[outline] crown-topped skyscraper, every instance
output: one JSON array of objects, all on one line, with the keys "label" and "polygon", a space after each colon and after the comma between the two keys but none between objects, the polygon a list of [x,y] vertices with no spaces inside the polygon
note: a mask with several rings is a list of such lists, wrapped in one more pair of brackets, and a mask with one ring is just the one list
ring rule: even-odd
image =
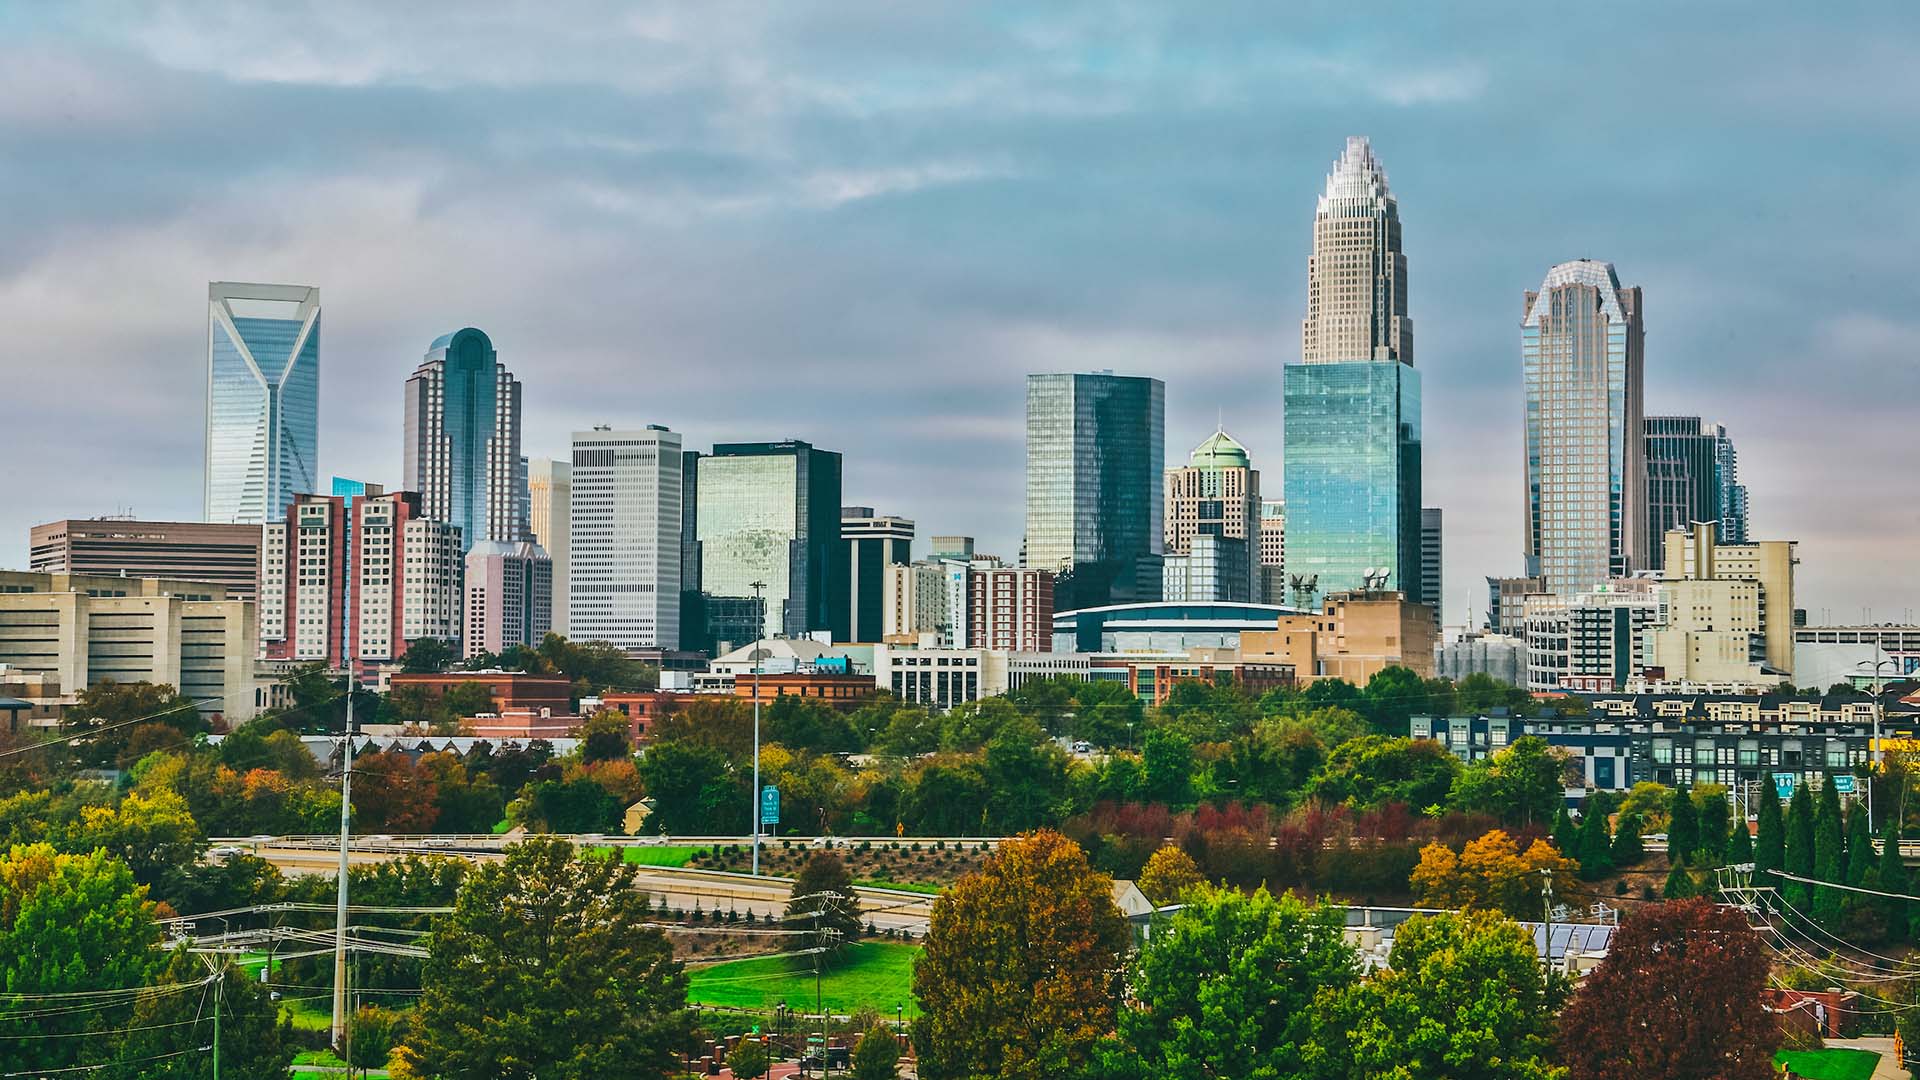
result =
[{"label": "crown-topped skyscraper", "polygon": [[1412,366],[1412,325],[1407,313],[1408,275],[1396,200],[1366,138],[1350,136],[1317,202],[1300,362],[1285,366],[1285,427],[1283,471],[1288,574],[1314,583],[1319,594],[1361,588],[1371,577],[1419,602],[1431,601],[1421,568],[1421,432],[1419,376]]}]

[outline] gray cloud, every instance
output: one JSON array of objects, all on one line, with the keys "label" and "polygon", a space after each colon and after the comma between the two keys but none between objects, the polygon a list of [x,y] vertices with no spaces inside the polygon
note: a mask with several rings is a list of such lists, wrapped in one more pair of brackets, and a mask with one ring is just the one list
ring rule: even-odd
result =
[{"label": "gray cloud", "polygon": [[1403,204],[1425,395],[1429,500],[1448,509],[1448,616],[1483,603],[1480,576],[1514,571],[1519,549],[1519,299],[1555,260],[1609,258],[1649,295],[1649,408],[1714,416],[1739,440],[1760,531],[1802,540],[1804,601],[1812,608],[1913,607],[1920,579],[1911,554],[1920,484],[1901,457],[1916,377],[1910,253],[1920,241],[1912,119],[1920,54],[1909,9],[1681,6],[1620,34],[1572,33],[1539,5],[1407,9],[1360,24],[1338,5],[940,4],[422,5],[317,4],[12,7],[0,16],[0,384],[7,386],[9,472],[36,479],[0,508],[0,564],[21,564],[33,521],[120,509],[187,517],[198,511],[203,283],[217,278],[313,282],[326,300],[322,464],[326,472],[397,482],[400,386],[431,337],[461,324],[485,327],[528,389],[530,454],[563,452],[567,431],[596,422],[671,424],[693,441],[797,435],[847,453],[849,497],[1013,554],[1020,533],[1023,374],[1106,366],[1168,380],[1170,461],[1225,418],[1279,488],[1280,364],[1296,354],[1313,197],[1345,134],[1371,134]]}]

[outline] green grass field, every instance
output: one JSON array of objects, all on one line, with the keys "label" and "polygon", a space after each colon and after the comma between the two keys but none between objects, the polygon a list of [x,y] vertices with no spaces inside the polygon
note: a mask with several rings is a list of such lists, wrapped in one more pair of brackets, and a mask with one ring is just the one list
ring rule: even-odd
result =
[{"label": "green grass field", "polygon": [[1792,1069],[1796,1074],[1811,1080],[1871,1080],[1880,1056],[1870,1051],[1848,1048],[1833,1048],[1818,1050],[1796,1051],[1782,1051],[1776,1057],[1775,1064]]},{"label": "green grass field", "polygon": [[856,886],[920,893],[928,895],[940,895],[946,891],[947,886],[925,883],[914,883],[875,879],[864,879],[853,882]]},{"label": "green grass field", "polygon": [[[707,849],[684,846],[625,846],[620,849],[625,862],[636,865],[664,867],[686,867],[694,855]],[[591,849],[597,854],[611,854],[614,849],[611,845]]]},{"label": "green grass field", "polygon": [[[700,1004],[770,1010],[782,1002],[794,1009],[812,1012],[815,1006],[815,978],[810,970],[798,970],[794,958],[763,957],[710,966],[690,973],[689,1000]],[[874,942],[855,945],[846,960],[824,973],[820,985],[827,1010],[845,1015],[865,1006],[890,1016],[898,1005],[906,1004],[909,1016],[913,1014],[911,986],[913,966],[920,947],[895,943]]]}]

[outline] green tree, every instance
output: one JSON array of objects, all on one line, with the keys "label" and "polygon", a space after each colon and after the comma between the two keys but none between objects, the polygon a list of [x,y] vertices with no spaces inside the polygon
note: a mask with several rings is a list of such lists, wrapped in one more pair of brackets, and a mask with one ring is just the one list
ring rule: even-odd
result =
[{"label": "green tree", "polygon": [[1398,665],[1385,667],[1373,675],[1362,693],[1362,711],[1380,733],[1399,737],[1409,733],[1408,720],[1414,714],[1428,714],[1430,697],[1427,682],[1410,669]]},{"label": "green tree", "polygon": [[1605,815],[1597,812],[1592,812],[1583,817],[1578,836],[1578,847],[1574,855],[1580,865],[1580,875],[1583,880],[1594,881],[1606,876],[1613,869],[1611,856],[1612,842]]},{"label": "green tree", "polygon": [[1667,842],[1669,859],[1674,862],[1684,862],[1692,859],[1699,845],[1698,812],[1686,790],[1677,789],[1671,794],[1668,810]]},{"label": "green tree", "polygon": [[580,748],[581,761],[588,762],[622,760],[631,756],[631,722],[625,714],[616,709],[604,709],[583,720],[575,733],[582,741]]},{"label": "green tree", "polygon": [[402,659],[402,669],[404,673],[425,674],[445,672],[457,658],[451,646],[446,640],[436,637],[423,637],[408,641]]},{"label": "green tree", "polygon": [[[1732,821],[1726,859],[1727,865],[1741,865],[1753,863],[1755,859],[1755,849],[1752,835],[1749,830],[1744,815],[1735,815]],[[1768,800],[1774,801],[1777,815],[1777,800]]]},{"label": "green tree", "polygon": [[[1845,857],[1844,883],[1857,889],[1868,887],[1875,876],[1875,867],[1878,857],[1868,825],[1865,804],[1856,800],[1847,816],[1847,837]],[[1849,918],[1856,913],[1876,910],[1877,906],[1866,894],[1848,891],[1842,894],[1843,913]]]},{"label": "green tree", "polygon": [[1453,788],[1452,803],[1458,809],[1495,815],[1506,824],[1527,827],[1551,821],[1556,810],[1564,804],[1565,757],[1537,736],[1523,736],[1501,751],[1466,768]]},{"label": "green tree", "polygon": [[840,857],[828,851],[819,851],[812,854],[795,877],[786,909],[787,928],[811,931],[804,940],[806,948],[827,950],[806,958],[806,967],[812,969],[819,960],[839,954],[847,944],[859,936],[861,929],[859,901],[850,875]]},{"label": "green tree", "polygon": [[1145,896],[1155,904],[1164,906],[1176,903],[1186,891],[1204,880],[1195,861],[1179,847],[1168,844],[1155,851],[1147,860],[1137,879],[1137,885]]},{"label": "green tree", "polygon": [[559,839],[538,838],[507,847],[503,861],[478,865],[469,873],[450,914],[436,925],[415,1022],[400,1053],[412,1073],[449,1080],[594,1080],[609,1076],[664,1075],[690,1035],[685,976],[662,932],[648,925],[653,915],[647,896],[635,887],[637,866],[606,857],[576,858],[571,845]]},{"label": "green tree", "polygon": [[[1832,780],[1823,784],[1814,820],[1814,876],[1823,882],[1843,883],[1845,873],[1844,828],[1840,804]],[[1838,929],[1844,906],[1844,893],[1840,890],[1820,886],[1814,889],[1812,915],[1830,929]]]},{"label": "green tree", "polygon": [[[1808,785],[1800,784],[1796,788],[1788,809],[1785,826],[1784,871],[1799,877],[1812,879],[1815,869],[1815,837],[1813,800]],[[1802,881],[1781,880],[1780,887],[1783,901],[1804,914],[1811,908],[1811,889]]]},{"label": "green tree", "polygon": [[210,730],[193,701],[179,694],[172,685],[142,682],[120,683],[108,678],[79,692],[76,703],[66,711],[62,724],[68,735],[85,736],[73,746],[76,758],[86,764],[100,767],[129,766],[138,756],[129,754],[136,732],[162,733],[175,742]]},{"label": "green tree", "polygon": [[885,1025],[876,1024],[862,1035],[851,1056],[851,1080],[897,1080],[900,1049],[896,1036]]},{"label": "green tree", "polygon": [[[1357,985],[1322,1021],[1332,1061],[1350,1061],[1350,1067],[1335,1074],[1351,1078],[1393,1077],[1397,1080],[1550,1080],[1560,1074],[1548,1061],[1551,1014],[1544,977],[1531,935],[1517,924],[1488,912],[1413,917],[1397,928],[1388,969]],[[1344,1053],[1337,1049],[1342,1027],[1349,1046]]]},{"label": "green tree", "polygon": [[1647,831],[1662,832],[1666,830],[1669,823],[1668,817],[1673,791],[1665,785],[1652,781],[1641,781],[1636,783],[1624,797],[1618,809],[1619,814],[1637,816]]},{"label": "green tree", "polygon": [[976,872],[964,876],[935,902],[926,945],[914,969],[914,991],[923,1013],[913,1029],[920,1076],[928,1080],[1023,1080],[1030,1076],[1071,1076],[1087,1064],[1096,1042],[1112,1028],[1123,958],[1131,940],[1126,923],[1111,897],[1111,879],[1091,869],[1081,848],[1056,832],[1041,831],[1003,843]]},{"label": "green tree", "polygon": [[[175,1053],[209,1044],[212,1036],[213,993],[219,993],[222,1080],[285,1080],[296,1046],[290,1015],[283,1018],[267,987],[223,956],[220,980],[206,992],[158,993],[142,997],[134,1009],[127,1038],[117,1047],[116,1060],[127,1063],[105,1074],[120,1080],[209,1080],[213,1072],[207,1055]],[[166,965],[154,979],[158,986],[185,986],[210,977],[200,957],[181,948],[166,955]]]},{"label": "green tree", "polygon": [[405,1037],[406,1023],[403,1015],[393,1010],[364,1004],[348,1017],[348,1031],[349,1065],[362,1069],[387,1068],[392,1053]]},{"label": "green tree", "polygon": [[741,1080],[756,1080],[766,1074],[770,1065],[770,1056],[765,1045],[757,1039],[743,1038],[727,1056],[726,1064],[732,1075]]},{"label": "green tree", "polygon": [[1609,858],[1616,869],[1624,869],[1638,864],[1645,856],[1640,819],[1631,815],[1622,814],[1619,827],[1614,836]]},{"label": "green tree", "polygon": [[1724,790],[1716,784],[1704,787],[1696,787],[1692,793],[1698,813],[1699,845],[1703,865],[1712,866],[1724,865],[1731,832],[1731,820],[1730,805]]},{"label": "green tree", "polygon": [[[132,989],[145,985],[163,960],[154,948],[159,938],[152,904],[125,864],[102,851],[64,855],[45,843],[13,847],[0,860],[0,986],[9,995],[72,995]],[[100,1061],[99,1045],[112,1043],[111,1031],[128,1026],[133,1002],[120,1000],[88,1010],[49,1009],[43,1001],[25,1000],[0,996],[0,1025],[8,1036],[5,1063],[26,1076]]]},{"label": "green tree", "polygon": [[475,681],[464,681],[448,688],[440,697],[436,711],[437,718],[445,724],[456,724],[461,720],[495,711],[495,701],[489,685]]},{"label": "green tree", "polygon": [[641,757],[638,768],[653,805],[647,828],[663,833],[687,835],[728,835],[740,833],[749,813],[747,802],[750,784],[737,777],[727,756],[716,748],[673,741],[654,742]]},{"label": "green tree", "polygon": [[1572,820],[1564,804],[1557,810],[1551,834],[1555,848],[1564,854],[1572,855],[1577,854],[1579,847],[1579,828]]},{"label": "green tree", "polygon": [[1159,923],[1136,959],[1129,980],[1128,1007],[1119,1012],[1117,1045],[1103,1051],[1100,1076],[1146,1080],[1210,1080],[1217,1077],[1305,1078],[1311,1075],[1307,1063],[1321,1055],[1313,1037],[1316,996],[1345,991],[1359,980],[1357,956],[1344,940],[1345,911],[1331,905],[1306,903],[1290,894],[1274,897],[1263,888],[1250,895],[1230,890],[1200,889],[1181,910]]},{"label": "green tree", "polygon": [[[1875,887],[1885,893],[1904,894],[1908,892],[1910,881],[1909,872],[1900,853],[1900,833],[1896,816],[1889,815],[1883,827]],[[1880,898],[1882,914],[1890,939],[1898,941],[1909,937],[1910,911],[1913,906],[1908,901],[1889,896]]]},{"label": "green tree", "polygon": [[1370,735],[1348,741],[1334,748],[1323,767],[1308,785],[1307,796],[1329,803],[1344,803],[1357,810],[1373,809],[1389,803],[1400,803],[1418,812],[1445,802],[1461,771],[1460,761],[1439,742]]},{"label": "green tree", "polygon": [[1194,802],[1192,782],[1194,770],[1194,754],[1192,742],[1182,733],[1156,727],[1147,733],[1144,746],[1144,794],[1149,800],[1165,803],[1175,808],[1190,806]]},{"label": "green tree", "polygon": [[1785,827],[1780,801],[1772,789],[1770,780],[1763,780],[1758,815],[1757,832],[1753,842],[1753,861],[1755,865],[1754,883],[1765,886],[1776,881],[1768,871],[1785,869]]},{"label": "green tree", "polygon": [[1668,900],[1678,900],[1691,898],[1700,895],[1699,889],[1693,876],[1685,862],[1674,862],[1663,885],[1662,898]]}]

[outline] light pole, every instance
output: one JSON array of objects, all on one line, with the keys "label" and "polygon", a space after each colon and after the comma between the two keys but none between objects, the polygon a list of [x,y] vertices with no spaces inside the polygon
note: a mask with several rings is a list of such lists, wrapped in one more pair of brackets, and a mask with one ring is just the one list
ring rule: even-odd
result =
[{"label": "light pole", "polygon": [[347,673],[346,709],[344,725],[340,828],[332,1007],[331,1041],[333,1046],[345,1053],[347,1015],[346,1006],[346,933],[348,909],[349,848],[353,719],[353,693],[357,685],[356,657],[346,661]]},{"label": "light pole", "polygon": [[[1876,659],[1873,663],[1874,682],[1873,697],[1873,723],[1869,775],[1867,779],[1867,819],[1869,834],[1874,831],[1873,789],[1875,776],[1879,771],[1881,752],[1882,688],[1881,670],[1884,665],[1893,665],[1897,673],[1899,665],[1897,661],[1890,659]],[[1881,648],[1876,640],[1875,649],[1877,654]]]},{"label": "light pole", "polygon": [[764,629],[764,610],[762,597],[765,581],[755,581],[751,583],[755,596],[754,612],[756,619],[756,636],[752,652],[753,668],[753,789],[750,798],[750,811],[752,830],[751,874],[757,877],[760,869],[761,799],[760,737],[761,685],[760,678],[763,655],[761,640]]}]

